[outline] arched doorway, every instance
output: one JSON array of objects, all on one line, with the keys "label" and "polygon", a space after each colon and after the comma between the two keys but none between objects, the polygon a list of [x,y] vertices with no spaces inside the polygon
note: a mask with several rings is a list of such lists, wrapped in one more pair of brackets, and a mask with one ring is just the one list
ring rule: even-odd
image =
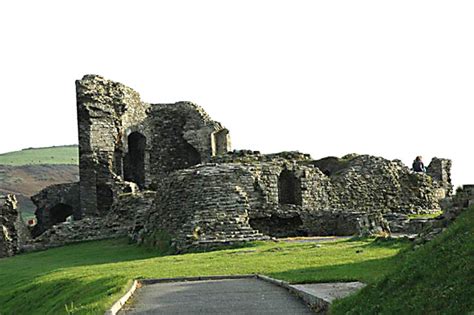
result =
[{"label": "arched doorway", "polygon": [[294,172],[284,169],[280,174],[278,181],[278,195],[280,204],[285,204],[302,205],[301,187],[300,180],[296,176]]},{"label": "arched doorway", "polygon": [[52,225],[67,221],[66,220],[66,218],[72,215],[74,211],[72,207],[66,204],[60,203],[59,203],[50,209],[50,221]]},{"label": "arched doorway", "polygon": [[125,180],[129,181],[134,182],[142,189],[145,185],[145,160],[146,138],[145,136],[138,132],[132,132],[128,137],[128,153],[126,159],[124,170],[124,176]]}]

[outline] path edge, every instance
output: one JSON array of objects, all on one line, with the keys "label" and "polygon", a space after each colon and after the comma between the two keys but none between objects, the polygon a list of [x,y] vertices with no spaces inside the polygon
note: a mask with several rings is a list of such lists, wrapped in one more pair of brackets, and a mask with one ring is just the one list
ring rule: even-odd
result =
[{"label": "path edge", "polygon": [[324,299],[308,293],[294,287],[286,281],[280,280],[275,279],[264,275],[257,274],[256,278],[281,287],[287,290],[292,294],[295,295],[306,303],[311,310],[317,314],[326,314],[328,313],[331,302]]},{"label": "path edge", "polygon": [[121,309],[133,294],[139,286],[139,282],[138,280],[134,280],[131,287],[130,288],[119,300],[112,305],[112,307],[107,310],[104,314],[105,315],[116,315]]}]

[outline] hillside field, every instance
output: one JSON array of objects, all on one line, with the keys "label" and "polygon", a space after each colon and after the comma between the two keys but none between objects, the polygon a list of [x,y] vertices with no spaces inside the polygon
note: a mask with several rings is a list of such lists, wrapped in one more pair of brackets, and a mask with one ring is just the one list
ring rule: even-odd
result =
[{"label": "hillside field", "polygon": [[66,146],[58,146],[42,148],[29,148],[18,151],[0,154],[0,165],[10,165],[14,166],[29,165],[48,164],[46,165],[58,164],[78,165],[78,145],[68,145]]}]

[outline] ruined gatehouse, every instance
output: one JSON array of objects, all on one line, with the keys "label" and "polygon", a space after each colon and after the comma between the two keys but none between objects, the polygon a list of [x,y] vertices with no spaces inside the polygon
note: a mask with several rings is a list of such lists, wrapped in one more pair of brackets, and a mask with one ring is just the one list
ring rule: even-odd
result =
[{"label": "ruined gatehouse", "polygon": [[153,244],[165,236],[178,251],[199,247],[205,248],[276,237],[322,235],[349,235],[379,232],[389,229],[402,230],[408,214],[439,212],[441,200],[453,193],[450,178],[451,160],[434,158],[431,162],[427,174],[412,172],[398,160],[389,161],[380,157],[352,154],[340,158],[332,157],[314,161],[308,154],[296,152],[265,154],[249,150],[232,151],[229,131],[220,123],[211,119],[201,107],[188,101],[171,104],[150,104],[142,101],[136,91],[119,83],[94,75],[87,75],[76,82],[79,137],[80,182],[75,184],[59,185],[47,188],[32,198],[37,206],[38,225],[34,234],[35,238],[30,244],[33,248],[76,241],[129,235],[134,241]]}]

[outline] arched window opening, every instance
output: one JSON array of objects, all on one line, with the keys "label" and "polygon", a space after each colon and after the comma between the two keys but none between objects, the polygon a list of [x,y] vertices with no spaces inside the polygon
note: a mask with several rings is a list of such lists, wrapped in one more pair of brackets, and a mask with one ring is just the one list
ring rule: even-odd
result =
[{"label": "arched window opening", "polygon": [[142,189],[145,185],[145,159],[146,137],[138,132],[132,132],[128,137],[128,153],[126,157],[124,171],[124,175],[125,180],[129,181],[134,182]]},{"label": "arched window opening", "polygon": [[213,155],[220,155],[225,154],[228,152],[229,148],[229,132],[226,128],[216,132],[212,134],[212,143]]},{"label": "arched window opening", "polygon": [[278,195],[280,204],[285,204],[302,205],[301,188],[300,180],[296,177],[293,171],[283,170],[280,175],[278,179]]}]

